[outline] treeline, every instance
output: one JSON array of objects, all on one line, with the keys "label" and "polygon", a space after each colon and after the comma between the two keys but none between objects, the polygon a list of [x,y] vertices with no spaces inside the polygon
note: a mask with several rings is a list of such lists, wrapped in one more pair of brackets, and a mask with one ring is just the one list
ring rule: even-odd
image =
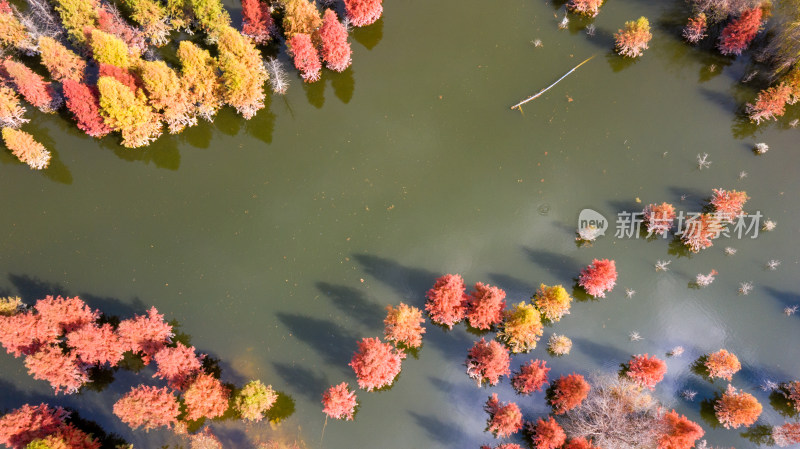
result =
[{"label": "treeline", "polygon": [[[148,145],[163,133],[164,127],[173,134],[198,123],[198,117],[210,121],[224,104],[231,106],[247,120],[264,107],[264,85],[268,80],[274,93],[284,94],[289,82],[280,63],[273,58],[265,62],[258,47],[272,42],[284,44],[303,80],[311,83],[320,79],[323,62],[331,70],[342,72],[352,63],[347,25],[364,26],[374,23],[382,14],[381,0],[344,0],[344,22],[333,9],[319,10],[312,0],[242,0],[243,23],[241,32],[231,26],[231,19],[219,0],[121,0],[121,4],[132,25],[107,0],[51,0],[52,5],[40,0],[27,0],[28,9],[21,12],[5,0],[0,0],[0,44],[3,54],[0,64],[0,125],[4,142],[14,155],[34,169],[48,167],[50,153],[29,134],[19,128],[28,122],[25,103],[45,113],[53,113],[63,107],[69,111],[80,129],[90,136],[99,137],[118,131],[123,146],[133,148]],[[152,47],[163,47],[178,31],[202,34],[209,49],[184,39],[178,45],[176,68],[157,58]]]}]

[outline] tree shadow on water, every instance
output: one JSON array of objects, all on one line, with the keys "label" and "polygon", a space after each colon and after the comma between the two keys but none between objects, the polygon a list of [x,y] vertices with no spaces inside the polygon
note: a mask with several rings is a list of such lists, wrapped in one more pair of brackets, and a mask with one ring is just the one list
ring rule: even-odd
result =
[{"label": "tree shadow on water", "polygon": [[353,97],[355,80],[352,66],[343,72],[339,73],[334,72],[327,75],[330,77],[334,93],[344,104],[348,104]]},{"label": "tree shadow on water", "polygon": [[330,321],[297,314],[278,313],[277,317],[290,331],[293,335],[316,351],[328,364],[334,365],[343,370],[347,370],[347,365],[350,361],[353,352],[356,348],[356,342],[360,339],[358,335]]},{"label": "tree shadow on water", "polygon": [[64,287],[56,283],[52,283],[26,275],[9,273],[9,279],[16,289],[23,301],[30,305],[34,304],[36,300],[44,298],[49,295],[57,296],[58,295],[67,296],[67,292]]},{"label": "tree shadow on water", "polygon": [[365,27],[359,27],[354,30],[351,35],[355,41],[361,44],[369,50],[372,50],[382,39],[384,22],[382,17],[373,24]]},{"label": "tree shadow on water", "polygon": [[351,256],[360,263],[365,272],[393,289],[405,299],[414,299],[413,304],[418,306],[424,303],[425,294],[434,284],[439,275],[428,270],[406,267],[392,260],[376,256],[359,254]]},{"label": "tree shadow on water", "polygon": [[[574,258],[557,253],[523,246],[522,249],[529,259],[554,276],[560,284],[571,285],[574,279],[580,272],[582,268]],[[549,285],[556,281],[544,282]]]},{"label": "tree shadow on water", "polygon": [[314,402],[321,400],[322,395],[328,386],[327,378],[317,372],[299,365],[293,365],[276,362],[272,363],[280,377],[284,380],[286,384],[291,385],[291,389]]},{"label": "tree shadow on water", "polygon": [[324,105],[325,101],[324,93],[325,89],[325,83],[324,79],[311,83],[302,82],[302,86],[304,91],[305,91],[308,102],[317,109],[321,109]]},{"label": "tree shadow on water", "polygon": [[335,306],[346,315],[354,318],[370,329],[376,329],[381,328],[386,312],[384,307],[369,300],[363,292],[347,286],[329,284],[324,282],[318,282],[315,285],[319,291],[329,298],[333,304]]},{"label": "tree shadow on water", "polygon": [[442,444],[452,446],[454,441],[458,441],[463,436],[460,428],[452,422],[444,421],[439,417],[432,415],[424,415],[410,410],[409,413],[414,419],[418,426],[425,430],[428,437]]}]

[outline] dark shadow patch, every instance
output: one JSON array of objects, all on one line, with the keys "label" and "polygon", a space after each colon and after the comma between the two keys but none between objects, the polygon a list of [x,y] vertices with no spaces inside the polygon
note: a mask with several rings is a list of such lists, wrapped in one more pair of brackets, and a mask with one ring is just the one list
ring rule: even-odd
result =
[{"label": "dark shadow patch", "polygon": [[314,403],[321,400],[322,396],[328,385],[327,379],[318,372],[302,366],[273,362],[273,364],[278,374],[284,380],[286,384],[291,385],[292,390],[297,392]]},{"label": "dark shadow patch", "polygon": [[405,299],[415,299],[409,304],[420,307],[424,302],[425,292],[432,287],[439,276],[435,273],[422,269],[406,267],[392,260],[372,255],[360,254],[352,256],[360,264],[366,273],[389,286]]},{"label": "dark shadow patch", "polygon": [[277,317],[299,340],[307,344],[318,353],[328,363],[345,370],[356,348],[356,343],[359,339],[358,335],[330,321],[294,314],[278,313]]},{"label": "dark shadow patch", "polygon": [[382,306],[369,300],[363,292],[347,286],[339,285],[335,285],[323,282],[317,282],[315,285],[319,291],[329,298],[333,304],[335,306],[346,315],[354,318],[370,329],[376,329],[381,327],[386,314],[386,309]]}]

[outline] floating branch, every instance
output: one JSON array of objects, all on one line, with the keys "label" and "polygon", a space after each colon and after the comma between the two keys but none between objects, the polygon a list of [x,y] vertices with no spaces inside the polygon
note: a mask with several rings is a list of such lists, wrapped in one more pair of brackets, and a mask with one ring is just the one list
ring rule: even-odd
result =
[{"label": "floating branch", "polygon": [[549,86],[543,89],[534,95],[527,98],[511,107],[511,109],[520,109],[521,111],[521,106],[528,102],[533,100],[537,98],[553,87],[581,66],[590,60],[595,56],[593,55],[582,62],[569,71],[560,78],[555,82]]}]

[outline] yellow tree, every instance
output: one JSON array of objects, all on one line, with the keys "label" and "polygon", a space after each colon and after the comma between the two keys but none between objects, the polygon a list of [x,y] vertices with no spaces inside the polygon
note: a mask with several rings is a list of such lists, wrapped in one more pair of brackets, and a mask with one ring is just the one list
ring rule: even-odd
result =
[{"label": "yellow tree", "polygon": [[130,18],[141,26],[144,33],[155,46],[164,46],[169,40],[169,33],[171,28],[166,8],[158,2],[153,0],[123,0],[123,4],[130,10]]},{"label": "yellow tree", "polygon": [[122,146],[133,148],[147,145],[156,139],[161,133],[161,123],[160,118],[147,103],[147,99],[140,90],[135,94],[126,86],[115,79],[107,76],[101,76],[97,83],[100,94],[100,109],[105,123],[122,134]]},{"label": "yellow tree", "polygon": [[51,156],[50,152],[41,144],[33,139],[31,135],[26,132],[7,127],[2,129],[2,138],[9,150],[21,161],[27,164],[33,169],[39,170],[46,168],[49,164]]},{"label": "yellow tree", "polygon": [[91,43],[94,59],[100,64],[107,64],[122,68],[126,68],[130,67],[131,63],[128,46],[124,41],[115,36],[97,29],[91,30]]},{"label": "yellow tree", "polygon": [[263,108],[265,95],[263,87],[268,78],[260,53],[250,40],[231,27],[225,27],[220,30],[218,43],[219,51],[219,64],[222,71],[223,93],[225,102],[233,107],[246,119],[252,118],[258,110]]},{"label": "yellow tree", "polygon": [[138,72],[141,77],[151,105],[157,111],[162,112],[163,118],[167,125],[170,133],[178,133],[188,126],[193,126],[197,124],[197,120],[193,113],[187,94],[184,90],[176,73],[163,61],[140,61],[138,65]]},{"label": "yellow tree", "polygon": [[88,43],[84,30],[97,28],[98,22],[98,5],[97,0],[53,0],[55,4],[55,8],[59,15],[71,41],[78,45],[84,45]]},{"label": "yellow tree", "polygon": [[220,80],[217,74],[217,60],[211,56],[209,52],[188,41],[181,41],[177,52],[181,65],[181,83],[182,89],[188,96],[188,101],[194,108],[194,114],[210,121],[222,105]]},{"label": "yellow tree", "polygon": [[18,95],[9,87],[0,85],[0,126],[5,127],[17,128],[23,124],[29,122],[29,120],[23,117],[26,111]]},{"label": "yellow tree", "polygon": [[283,23],[285,36],[288,40],[294,35],[299,33],[311,35],[322,25],[322,18],[314,3],[306,0],[280,0],[284,8],[284,14]]},{"label": "yellow tree", "polygon": [[9,5],[5,0],[0,0],[0,44],[4,47],[12,47],[23,51],[30,54],[35,48],[34,43],[30,37],[25,27],[19,20],[16,14],[16,10]]},{"label": "yellow tree", "polygon": [[60,82],[66,79],[71,79],[80,82],[83,80],[85,74],[86,62],[79,56],[67,48],[59,42],[47,36],[41,36],[38,41],[40,53],[43,65],[46,67],[52,79]]}]

